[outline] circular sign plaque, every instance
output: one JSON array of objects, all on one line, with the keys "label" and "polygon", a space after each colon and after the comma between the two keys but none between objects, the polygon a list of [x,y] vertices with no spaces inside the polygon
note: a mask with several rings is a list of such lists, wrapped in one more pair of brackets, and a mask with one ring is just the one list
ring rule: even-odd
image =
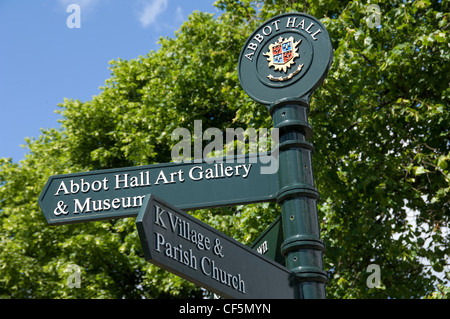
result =
[{"label": "circular sign plaque", "polygon": [[280,100],[305,97],[311,94],[320,84],[326,75],[332,63],[333,52],[331,42],[328,33],[322,23],[312,16],[302,13],[287,13],[272,18],[259,27],[247,40],[240,54],[238,66],[238,74],[241,85],[247,94],[256,101],[268,106]]}]

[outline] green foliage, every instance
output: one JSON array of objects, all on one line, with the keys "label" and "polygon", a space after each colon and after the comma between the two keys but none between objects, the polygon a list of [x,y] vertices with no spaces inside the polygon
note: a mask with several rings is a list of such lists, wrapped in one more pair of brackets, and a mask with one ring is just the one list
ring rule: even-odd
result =
[{"label": "green foliage", "polygon": [[[415,298],[427,296],[448,298],[448,280],[437,279],[432,271],[448,271],[448,235],[441,230],[448,226],[450,198],[449,87],[449,1],[378,1],[381,27],[369,27],[369,2],[332,0],[312,2],[282,1],[220,0],[215,3],[223,12],[219,17],[199,12],[194,12],[173,37],[161,39],[159,50],[129,61],[119,59],[111,62],[111,75],[99,95],[86,103],[66,98],[60,106],[61,128],[43,131],[37,139],[26,141],[30,152],[19,164],[6,159],[0,159],[0,298],[201,298],[202,292],[198,287],[145,262],[133,218],[119,220],[53,227],[48,226],[37,204],[37,198],[50,175],[97,169],[170,162],[170,151],[177,142],[170,139],[171,132],[179,126],[193,131],[194,120],[202,120],[204,128],[249,127],[273,127],[266,108],[252,101],[240,88],[236,70],[239,53],[249,34],[268,18],[288,11],[302,11],[321,19],[331,36],[334,49],[334,62],[327,78],[312,97],[310,119],[314,132],[312,139],[316,149],[313,159],[315,180],[320,193],[319,212],[323,238],[327,247],[323,261],[331,279],[326,290],[328,298]],[[250,244],[279,214],[277,204],[262,204],[190,212],[196,217],[246,244]],[[380,265],[382,289],[366,287],[368,264]],[[68,288],[69,265],[81,266],[81,288]],[[407,211],[415,211],[415,226],[407,220]],[[427,258],[430,267],[420,263],[420,258]]]}]

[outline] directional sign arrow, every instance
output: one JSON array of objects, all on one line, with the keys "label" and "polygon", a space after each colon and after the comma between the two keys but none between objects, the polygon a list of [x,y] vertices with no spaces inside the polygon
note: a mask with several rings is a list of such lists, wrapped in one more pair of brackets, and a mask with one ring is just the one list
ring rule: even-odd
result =
[{"label": "directional sign arrow", "polygon": [[151,194],[146,196],[139,214],[136,220],[136,224],[146,260],[177,275],[226,298],[271,298],[293,299],[300,297],[300,283],[294,274],[286,268],[222,233]]},{"label": "directional sign arrow", "polygon": [[178,208],[188,210],[224,206],[228,206],[268,201],[274,201],[278,190],[277,174],[262,174],[274,157],[268,156],[246,155],[248,156],[235,157],[233,163],[228,163],[224,158],[219,161],[208,161],[204,160],[200,163],[191,162],[185,163],[173,163],[95,171],[62,175],[51,176],[47,182],[39,198],[39,204],[49,224],[62,224],[136,216],[139,212],[145,194],[152,193],[169,201]]}]

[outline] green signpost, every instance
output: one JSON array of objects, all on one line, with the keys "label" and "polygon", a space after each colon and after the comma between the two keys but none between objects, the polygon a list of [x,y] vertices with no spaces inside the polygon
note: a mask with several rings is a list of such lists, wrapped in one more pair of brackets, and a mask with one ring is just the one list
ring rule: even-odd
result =
[{"label": "green signpost", "polygon": [[325,27],[314,17],[301,13],[287,13],[275,17],[265,22],[249,37],[242,50],[239,59],[238,75],[242,86],[248,95],[256,101],[266,105],[273,119],[273,125],[280,130],[278,185],[277,201],[281,207],[281,226],[283,230],[283,241],[281,245],[281,253],[285,258],[285,266],[294,272],[302,283],[302,298],[325,298],[325,287],[327,280],[327,275],[323,268],[322,256],[325,246],[320,238],[316,203],[319,195],[314,185],[311,156],[314,149],[312,144],[307,141],[312,135],[312,128],[308,123],[309,103],[312,94],[324,79],[332,63],[332,45]]},{"label": "green signpost", "polygon": [[[146,259],[155,264],[222,296],[232,298],[325,298],[326,273],[323,269],[322,256],[325,246],[320,237],[317,209],[318,192],[314,185],[311,157],[315,147],[308,141],[312,135],[312,129],[308,122],[309,104],[311,96],[326,76],[332,61],[332,45],[326,29],[316,18],[302,13],[290,13],[277,16],[264,23],[248,38],[239,56],[238,75],[242,87],[252,99],[267,106],[275,128],[279,129],[279,143],[273,155],[248,155],[179,163],[171,163],[50,176],[39,198],[39,204],[48,223],[54,225],[134,216]],[[204,224],[182,211],[213,207],[241,205],[275,200],[281,207],[281,214],[249,248]],[[276,158],[278,170],[263,171],[265,165]]]}]

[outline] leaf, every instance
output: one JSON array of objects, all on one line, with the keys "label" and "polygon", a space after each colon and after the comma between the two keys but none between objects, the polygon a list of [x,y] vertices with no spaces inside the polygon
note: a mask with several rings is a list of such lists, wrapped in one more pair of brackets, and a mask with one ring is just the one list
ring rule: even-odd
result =
[{"label": "leaf", "polygon": [[427,173],[430,171],[426,169],[422,166],[415,166],[414,169],[415,175],[420,175],[426,173]]}]

